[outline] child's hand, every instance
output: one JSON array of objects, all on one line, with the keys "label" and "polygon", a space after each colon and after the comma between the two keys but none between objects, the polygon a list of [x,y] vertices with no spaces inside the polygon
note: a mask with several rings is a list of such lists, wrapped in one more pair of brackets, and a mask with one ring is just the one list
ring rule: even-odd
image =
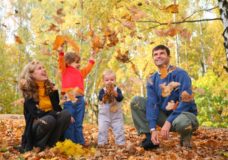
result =
[{"label": "child's hand", "polygon": [[65,41],[62,45],[57,48],[58,53],[59,52],[63,52],[66,44],[66,43]]},{"label": "child's hand", "polygon": [[92,50],[91,53],[90,60],[96,61],[95,60],[96,56],[96,52]]}]

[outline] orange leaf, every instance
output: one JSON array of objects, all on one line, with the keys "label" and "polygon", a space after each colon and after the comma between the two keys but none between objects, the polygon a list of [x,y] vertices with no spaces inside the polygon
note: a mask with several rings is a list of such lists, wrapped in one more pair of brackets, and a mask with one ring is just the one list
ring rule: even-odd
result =
[{"label": "orange leaf", "polygon": [[54,31],[59,32],[59,30],[56,25],[52,23],[47,31]]},{"label": "orange leaf", "polygon": [[176,35],[178,33],[178,29],[173,27],[171,28],[169,28],[166,32],[166,34],[172,37]]},{"label": "orange leaf", "polygon": [[194,100],[194,96],[189,94],[187,91],[183,91],[181,94],[181,98],[182,102],[189,102],[193,100]]},{"label": "orange leaf", "polygon": [[76,53],[79,53],[80,49],[76,42],[71,39],[67,36],[63,36],[57,35],[55,41],[53,45],[53,50],[57,50],[64,42],[66,42],[71,45],[74,49]]},{"label": "orange leaf", "polygon": [[23,44],[23,43],[20,37],[16,35],[14,35],[15,41],[19,44]]},{"label": "orange leaf", "polygon": [[65,16],[65,14],[63,12],[63,8],[60,8],[56,11],[57,15],[61,16]]},{"label": "orange leaf", "polygon": [[178,13],[178,5],[176,4],[172,4],[163,9],[165,12],[174,13]]},{"label": "orange leaf", "polygon": [[60,47],[65,41],[65,40],[64,36],[57,35],[55,41],[53,45],[53,50],[57,50],[59,46]]},{"label": "orange leaf", "polygon": [[66,42],[70,44],[74,49],[75,52],[78,53],[79,53],[80,49],[77,43],[68,37],[66,35],[65,38]]}]

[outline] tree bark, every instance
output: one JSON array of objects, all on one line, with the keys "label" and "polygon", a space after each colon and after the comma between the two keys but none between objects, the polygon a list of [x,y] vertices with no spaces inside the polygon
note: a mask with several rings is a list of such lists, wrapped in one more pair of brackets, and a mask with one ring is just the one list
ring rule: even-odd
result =
[{"label": "tree bark", "polygon": [[224,44],[226,55],[226,62],[227,62],[226,66],[224,66],[225,69],[228,73],[228,1],[226,0],[218,0],[220,11],[221,16],[224,26],[224,30],[223,34],[224,40]]}]

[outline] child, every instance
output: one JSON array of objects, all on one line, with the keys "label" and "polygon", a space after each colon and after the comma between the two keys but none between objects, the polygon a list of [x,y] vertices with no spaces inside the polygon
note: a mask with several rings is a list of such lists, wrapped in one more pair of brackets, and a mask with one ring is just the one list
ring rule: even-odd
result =
[{"label": "child", "polygon": [[121,106],[121,101],[123,100],[123,96],[121,90],[116,86],[115,85],[116,80],[116,76],[114,72],[111,70],[106,70],[103,74],[103,79],[105,87],[101,89],[99,93],[99,97],[98,97],[100,102],[99,104],[98,125],[99,130],[98,137],[98,146],[102,146],[108,143],[108,130],[110,126],[113,130],[115,137],[115,143],[118,145],[124,145],[125,143],[124,129],[123,116]]},{"label": "child", "polygon": [[61,72],[62,86],[62,92],[64,95],[65,100],[63,104],[64,108],[65,109],[69,111],[74,119],[74,121],[65,132],[64,137],[71,140],[76,143],[83,145],[85,145],[85,142],[82,129],[83,129],[82,125],[84,116],[85,109],[84,92],[84,80],[89,72],[90,72],[95,62],[93,58],[90,58],[89,62],[86,67],[80,70],[80,56],[77,54],[73,52],[67,52],[64,56],[63,47],[62,45],[58,50],[59,52],[59,58],[58,60],[59,64],[59,68]]}]

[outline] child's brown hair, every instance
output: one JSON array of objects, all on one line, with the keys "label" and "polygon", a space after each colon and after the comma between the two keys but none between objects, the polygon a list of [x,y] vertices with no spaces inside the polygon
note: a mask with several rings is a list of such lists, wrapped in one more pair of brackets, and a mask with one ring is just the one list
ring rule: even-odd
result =
[{"label": "child's brown hair", "polygon": [[72,64],[74,62],[79,62],[81,58],[80,57],[77,53],[73,52],[67,52],[64,57],[65,63],[68,65]]}]

